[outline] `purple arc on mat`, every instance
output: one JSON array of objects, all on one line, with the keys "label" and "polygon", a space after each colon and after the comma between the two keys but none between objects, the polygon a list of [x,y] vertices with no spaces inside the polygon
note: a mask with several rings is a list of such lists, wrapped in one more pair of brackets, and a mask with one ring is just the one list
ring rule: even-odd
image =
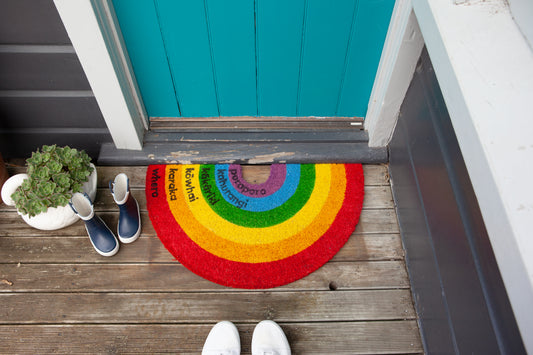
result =
[{"label": "purple arc on mat", "polygon": [[[259,184],[250,184],[242,177],[242,166],[237,164],[231,164],[228,170],[229,174],[229,178],[234,188],[244,195],[250,197],[259,197],[251,192],[255,190],[265,190],[265,194],[262,194],[261,197],[265,197],[271,195],[277,191],[278,191],[285,181],[287,170],[285,164],[272,164],[270,168],[270,175],[266,182]],[[244,185],[248,190],[242,188]],[[243,190],[247,191],[249,192],[243,192]]]}]

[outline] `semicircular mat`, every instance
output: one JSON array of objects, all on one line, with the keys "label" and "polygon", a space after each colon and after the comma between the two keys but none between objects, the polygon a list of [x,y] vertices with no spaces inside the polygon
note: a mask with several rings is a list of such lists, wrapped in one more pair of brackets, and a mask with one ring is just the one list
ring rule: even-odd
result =
[{"label": "semicircular mat", "polygon": [[226,286],[251,289],[276,287],[295,281],[318,269],[338,252],[353,232],[358,222],[364,198],[364,183],[363,170],[361,164],[277,164],[271,165],[269,178],[263,183],[254,185],[243,178],[241,165],[232,164],[214,165],[150,165],[147,171],[146,184],[147,205],[150,218],[160,240],[175,258],[191,271],[211,281]]}]

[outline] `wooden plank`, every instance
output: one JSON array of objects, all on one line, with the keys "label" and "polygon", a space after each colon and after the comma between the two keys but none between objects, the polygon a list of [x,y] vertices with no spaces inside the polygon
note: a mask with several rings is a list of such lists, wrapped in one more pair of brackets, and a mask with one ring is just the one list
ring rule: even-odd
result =
[{"label": "wooden plank", "polygon": [[158,124],[172,123],[189,122],[201,123],[204,122],[255,122],[259,121],[264,122],[322,122],[320,121],[337,122],[364,123],[364,117],[342,116],[282,116],[278,115],[274,116],[265,115],[260,117],[252,116],[228,116],[206,117],[196,118],[198,117],[151,117],[151,125],[157,127]]},{"label": "wooden plank", "polygon": [[[120,173],[126,173],[130,179],[130,186],[137,188],[144,188],[147,168],[146,166],[98,166],[98,187],[103,188],[107,188],[110,180],[114,179],[115,176]],[[363,167],[365,186],[390,186],[388,171],[388,166],[385,164],[364,164]],[[25,167],[19,166],[8,166],[8,172],[12,175],[26,171]]]},{"label": "wooden plank", "polygon": [[385,209],[394,208],[394,203],[390,186],[365,186],[364,191],[365,197],[363,206],[367,209]]},{"label": "wooden plank", "polygon": [[185,131],[192,131],[196,130],[203,131],[235,131],[256,130],[279,131],[298,131],[323,130],[330,130],[345,129],[360,130],[363,126],[358,122],[334,121],[307,121],[303,122],[291,121],[277,121],[273,122],[269,121],[257,120],[255,122],[245,121],[228,122],[222,121],[206,121],[205,123],[188,121],[180,122],[162,122],[157,124],[151,125],[151,129],[159,132],[167,130],[172,131],[178,130]]},{"label": "wooden plank", "polygon": [[[161,263],[169,263],[175,260],[155,235],[143,235],[133,244],[121,247],[119,253],[112,258],[104,258],[95,252],[86,235],[74,236],[49,236],[56,233],[50,233],[36,238],[27,238],[23,236],[0,236],[0,259],[4,264],[31,263]],[[353,234],[340,251],[333,257],[332,261],[375,261],[402,260],[404,255],[400,234],[365,234],[357,235]]]},{"label": "wooden plank", "polygon": [[[364,208],[370,209],[381,208],[393,208],[394,206],[390,186],[365,186],[364,191],[365,195]],[[114,176],[105,174],[98,178],[98,185],[103,187],[98,188],[95,203],[95,210],[100,211],[115,211],[117,207],[107,186],[108,182],[107,178],[113,180]],[[249,178],[251,182],[256,184],[266,181],[270,172],[270,166],[263,166],[260,171],[254,166],[248,166],[243,169],[243,175],[245,175],[245,179]],[[132,187],[131,192],[138,202],[142,211],[146,211],[146,194],[145,196],[144,185],[142,188],[138,187]],[[145,179],[143,174],[138,174],[134,169],[124,169],[126,174],[131,173],[131,187]],[[12,211],[13,208],[4,204],[0,204],[0,211]]]},{"label": "wooden plank", "polygon": [[[187,270],[169,254],[156,236],[145,209],[144,186],[146,167],[99,167],[97,213],[111,226],[116,226],[118,213],[107,190],[107,182],[120,172],[126,172],[143,209],[143,236],[133,244],[121,246],[120,252],[113,258],[104,258],[94,252],[81,222],[59,231],[39,231],[28,227],[12,210],[0,209],[0,281],[0,299],[3,305],[0,312],[0,333],[0,353],[35,353],[62,352],[66,353],[135,352],[149,353],[168,352],[188,354],[199,353],[211,326],[222,319],[235,321],[240,331],[244,354],[249,354],[251,335],[255,324],[262,319],[273,319],[281,324],[287,334],[294,353],[338,354],[423,353],[414,311],[394,209],[381,207],[390,204],[386,165],[364,165],[366,200],[359,227],[338,254],[320,269],[298,281],[272,290],[240,290],[224,287],[207,281]],[[246,178],[256,182],[266,178],[269,171],[269,166],[245,166]],[[10,171],[23,171],[23,167],[14,167]]]},{"label": "wooden plank", "polygon": [[396,214],[394,209],[379,209],[371,210],[363,209],[357,226],[355,232],[357,234],[378,233],[376,234],[391,233],[400,233]]},{"label": "wooden plank", "polygon": [[390,179],[388,169],[388,164],[364,164],[363,167],[364,171],[365,185],[381,185],[390,186]]},{"label": "wooden plank", "polygon": [[216,322],[222,319],[231,319],[236,322],[258,322],[264,319],[273,318],[281,322],[294,322],[392,320],[415,319],[410,290],[362,290],[358,291],[313,291],[302,293],[290,291],[284,292],[238,292],[221,294],[208,292],[166,293],[1,293],[0,324],[51,324],[59,322],[72,324],[79,323],[110,324],[130,323],[135,324],[182,324]]},{"label": "wooden plank", "polygon": [[[0,279],[8,280],[10,283],[0,283],[0,293],[17,292],[204,292],[210,291],[233,292],[236,289],[224,287],[206,280],[194,274],[178,263],[110,264],[77,264],[3,264],[0,273]],[[356,262],[328,263],[321,268],[304,278],[292,283],[275,289],[275,291],[289,290],[298,291],[324,291],[335,290],[339,291],[365,289],[409,288],[409,283],[405,267],[401,261],[385,261],[381,262]]]},{"label": "wooden plank", "polygon": [[[131,325],[12,325],[0,326],[0,338],[7,340],[0,342],[1,353],[122,353],[164,353],[199,354],[213,324]],[[410,354],[423,353],[416,321],[395,321],[319,323],[280,323],[289,341],[293,354]],[[236,323],[240,334],[242,354],[250,354],[251,338],[255,324],[245,323]],[[336,331],[330,330],[333,325]]]},{"label": "wooden plank", "polygon": [[[142,188],[145,186],[146,166],[98,166],[98,187],[108,187],[108,181],[112,180],[118,174],[122,172],[126,173],[130,179],[130,186]],[[363,167],[365,186],[383,185],[390,186],[388,171],[388,166],[384,164],[364,164]],[[24,172],[25,168],[17,168],[8,170],[12,174]]]},{"label": "wooden plank", "polygon": [[[169,131],[161,131],[153,130],[145,134],[144,139],[145,143],[167,143],[179,141],[180,142],[233,142],[260,143],[269,142],[273,143],[282,142],[329,142],[333,143],[344,142],[368,142],[368,136],[367,132],[363,130],[345,129],[317,130],[313,129],[309,131],[270,131],[266,130],[256,131],[245,131],[221,132],[213,131],[209,132],[205,131],[201,132],[187,131],[176,129]],[[0,103],[2,102],[0,96]]]},{"label": "wooden plank", "polygon": [[[112,180],[118,174],[122,172],[126,173],[130,179],[130,186],[141,188],[145,186],[145,181],[147,166],[98,166],[98,187],[108,187],[108,181]],[[363,167],[365,186],[383,185],[390,186],[390,184],[387,164],[364,164]],[[22,173],[26,171],[25,167],[19,166],[8,166],[8,170],[11,175]]]},{"label": "wooden plank", "polygon": [[332,261],[361,261],[365,260],[372,261],[397,260],[403,260],[404,256],[404,252],[400,234],[358,234],[354,233],[340,251],[333,257]]},{"label": "wooden plank", "polygon": [[124,173],[127,175],[129,179],[130,187],[135,188],[145,188],[145,183],[147,167],[145,166],[97,166],[97,186],[100,188],[108,188],[109,184],[109,181],[114,180],[117,174]]},{"label": "wooden plank", "polygon": [[114,9],[117,15],[128,52],[143,99],[144,104],[150,116],[179,116],[180,114],[165,49],[165,45],[161,33],[154,1],[113,0]]},{"label": "wooden plank", "polygon": [[200,1],[194,1],[156,0],[155,4],[166,49],[175,89],[182,116],[194,117],[205,116],[219,116],[218,104],[209,39],[204,2]]},{"label": "wooden plank", "polygon": [[[78,236],[87,235],[82,221],[77,222],[73,225],[63,229],[51,232],[34,229],[26,224],[15,211],[12,212],[0,212],[0,235],[5,236],[26,236],[30,237],[37,236],[49,236],[52,234],[56,236]],[[363,209],[360,218],[358,226],[356,228],[355,233],[360,234],[382,234],[399,233],[399,229],[395,212],[391,209]],[[143,235],[155,235],[155,231],[149,219],[147,212],[142,212],[141,215]],[[99,212],[99,216],[110,226],[116,226],[118,221],[118,211],[116,212]]]},{"label": "wooden plank", "polygon": [[270,165],[243,165],[242,168],[242,175],[245,180],[250,183],[255,184],[261,184],[267,181],[270,175],[271,167]]},{"label": "wooden plank", "polygon": [[219,114],[223,116],[252,115],[257,115],[255,32],[255,10],[253,1],[245,0],[234,0],[229,2],[216,0],[205,0],[206,13],[216,86],[219,103]]},{"label": "wooden plank", "polygon": [[182,164],[201,163],[229,163],[252,164],[293,163],[385,163],[388,159],[387,147],[371,148],[365,143],[333,143],[329,142],[279,143],[257,143],[253,144],[225,142],[201,142],[195,143],[181,142],[163,143],[145,143],[143,149],[139,151],[132,151],[120,150],[110,143],[102,144],[98,161],[98,165],[145,165],[159,163],[178,163]]},{"label": "wooden plank", "polygon": [[[94,205],[95,211],[101,212],[102,211],[111,211],[109,212],[117,211],[118,207],[114,201],[113,196],[108,188],[98,188],[96,197]],[[144,186],[142,189],[138,188],[131,188],[130,191],[132,195],[137,201],[139,203],[139,207],[141,211],[147,211],[146,202],[146,196]]]},{"label": "wooden plank", "polygon": [[[386,186],[366,186],[364,189],[365,196],[364,207],[370,209],[381,208],[385,208],[389,209],[394,207],[390,187]],[[117,210],[117,206],[114,201],[112,196],[108,188],[98,188],[95,203],[95,210],[100,211],[113,211]],[[132,187],[131,192],[138,202],[142,211],[146,211],[146,197],[144,188],[142,189]],[[3,205],[0,207],[0,211],[10,209],[12,208],[4,205]]]}]

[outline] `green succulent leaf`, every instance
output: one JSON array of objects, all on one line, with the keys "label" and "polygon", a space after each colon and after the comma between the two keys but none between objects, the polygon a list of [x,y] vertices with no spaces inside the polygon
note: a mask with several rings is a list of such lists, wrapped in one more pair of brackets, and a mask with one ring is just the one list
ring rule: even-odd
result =
[{"label": "green succulent leaf", "polygon": [[51,152],[56,148],[56,145],[49,146],[47,145],[43,145],[42,149],[41,147],[42,152],[50,153]]},{"label": "green succulent leaf", "polygon": [[65,188],[69,189],[71,180],[69,174],[65,172],[61,172],[63,173],[58,173],[52,176],[52,180],[57,184],[57,186],[63,189],[64,188]]},{"label": "green succulent leaf", "polygon": [[46,166],[44,166],[34,172],[31,176],[37,179],[42,180],[44,181],[49,179],[50,175],[50,169]]},{"label": "green succulent leaf", "polygon": [[51,173],[57,173],[61,172],[62,166],[58,157],[56,157],[52,160],[51,160],[47,166],[49,169]]},{"label": "green succulent leaf", "polygon": [[82,192],[82,186],[84,186],[80,183],[79,183],[76,182],[71,185],[72,191],[72,192],[76,193],[74,192]]},{"label": "green succulent leaf", "polygon": [[33,155],[26,160],[28,179],[26,179],[12,195],[12,197],[19,212],[33,216],[45,211],[50,207],[66,206],[73,192],[82,192],[82,187],[84,182],[88,181],[88,176],[92,173],[93,169],[90,165],[91,158],[83,151],[71,148],[67,146],[63,147],[58,147],[55,145],[46,145],[31,154]]}]

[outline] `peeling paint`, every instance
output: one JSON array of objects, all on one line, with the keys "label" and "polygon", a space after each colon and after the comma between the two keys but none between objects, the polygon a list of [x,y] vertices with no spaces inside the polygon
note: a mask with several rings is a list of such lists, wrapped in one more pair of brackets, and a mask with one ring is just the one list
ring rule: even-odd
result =
[{"label": "peeling paint", "polygon": [[170,157],[177,158],[186,157],[197,156],[199,155],[199,151],[179,151],[175,152],[170,152]]},{"label": "peeling paint", "polygon": [[249,159],[248,163],[252,164],[271,163],[273,163],[275,159],[280,158],[285,158],[291,156],[295,154],[294,152],[278,152],[280,153],[276,153],[261,155],[257,155],[256,157]]}]

